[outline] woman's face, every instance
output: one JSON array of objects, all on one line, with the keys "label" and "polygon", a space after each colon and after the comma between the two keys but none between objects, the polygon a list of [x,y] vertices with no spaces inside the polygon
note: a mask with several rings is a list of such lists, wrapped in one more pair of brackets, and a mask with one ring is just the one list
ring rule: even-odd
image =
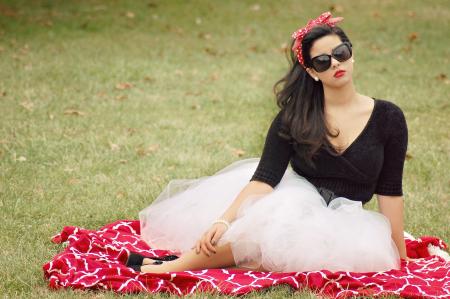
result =
[{"label": "woman's face", "polygon": [[[313,68],[308,68],[307,71],[313,78],[316,77],[325,85],[332,87],[338,87],[344,85],[352,80],[353,68],[352,58],[354,57],[354,54],[351,58],[343,62],[340,62],[333,57],[331,59],[331,65],[326,71],[320,72],[315,71]],[[310,50],[310,55],[311,59],[322,54],[327,54],[331,55],[333,49],[343,43],[337,35],[332,34],[320,38],[314,41],[312,46]],[[334,77],[335,73],[339,70],[345,71],[342,76]]]}]

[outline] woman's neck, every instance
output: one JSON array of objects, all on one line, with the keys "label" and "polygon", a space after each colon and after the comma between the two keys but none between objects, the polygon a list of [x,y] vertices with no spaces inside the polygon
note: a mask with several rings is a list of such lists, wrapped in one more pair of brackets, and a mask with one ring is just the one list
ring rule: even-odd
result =
[{"label": "woman's neck", "polygon": [[352,82],[345,85],[338,88],[333,88],[328,86],[324,86],[324,105],[329,108],[333,109],[335,108],[340,109],[351,106],[353,104],[358,100],[360,95],[356,92],[355,88]]}]

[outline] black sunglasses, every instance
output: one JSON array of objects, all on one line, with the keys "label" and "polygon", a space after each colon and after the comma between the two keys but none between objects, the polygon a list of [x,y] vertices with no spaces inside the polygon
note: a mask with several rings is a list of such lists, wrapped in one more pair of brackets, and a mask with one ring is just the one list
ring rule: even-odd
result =
[{"label": "black sunglasses", "polygon": [[332,55],[326,54],[322,54],[315,57],[311,59],[312,68],[318,72],[323,72],[327,70],[331,65],[331,59],[332,57],[339,61],[339,62],[343,62],[347,60],[352,57],[352,46],[350,42],[345,42],[335,47],[332,51]]}]

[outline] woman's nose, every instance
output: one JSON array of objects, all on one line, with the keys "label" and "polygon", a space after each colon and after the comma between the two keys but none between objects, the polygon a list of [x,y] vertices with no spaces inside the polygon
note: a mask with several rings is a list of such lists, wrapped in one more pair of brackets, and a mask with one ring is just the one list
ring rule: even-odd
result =
[{"label": "woman's nose", "polygon": [[337,68],[340,64],[340,62],[336,59],[333,57],[331,59],[331,63],[333,68]]}]

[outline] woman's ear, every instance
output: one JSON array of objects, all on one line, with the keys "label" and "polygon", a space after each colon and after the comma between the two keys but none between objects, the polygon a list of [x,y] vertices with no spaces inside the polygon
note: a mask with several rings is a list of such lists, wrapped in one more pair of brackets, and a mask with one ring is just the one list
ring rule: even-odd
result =
[{"label": "woman's ear", "polygon": [[306,69],[306,70],[311,77],[315,80],[317,81],[316,78],[318,78],[318,77],[313,69],[309,68]]},{"label": "woman's ear", "polygon": [[313,72],[311,68],[306,68],[306,70],[311,77],[314,77],[315,75],[314,76]]}]

